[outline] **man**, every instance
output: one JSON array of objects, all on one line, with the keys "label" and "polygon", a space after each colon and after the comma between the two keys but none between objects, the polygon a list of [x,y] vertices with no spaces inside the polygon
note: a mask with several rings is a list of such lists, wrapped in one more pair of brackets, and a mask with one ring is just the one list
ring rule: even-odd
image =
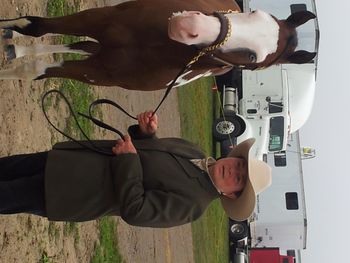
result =
[{"label": "man", "polygon": [[155,135],[158,123],[157,115],[152,115],[152,112],[145,112],[138,115],[139,125],[129,127],[130,136],[125,134],[124,140],[110,141],[95,141],[94,144],[104,151],[113,151],[113,156],[102,155],[87,149],[73,142],[58,143],[48,152],[6,157],[0,159],[0,213],[9,214],[24,212],[40,215],[55,221],[72,221],[76,222],[92,220],[105,215],[120,215],[128,224],[152,227],[169,227],[183,224],[196,220],[214,199],[221,198],[224,209],[231,218],[242,221],[251,215],[255,205],[255,194],[265,189],[271,182],[270,168],[263,162],[249,159],[248,154],[254,139],[247,140],[233,149],[227,158],[216,161],[212,158],[206,158],[202,151],[190,142],[177,138],[168,138],[158,139]]}]

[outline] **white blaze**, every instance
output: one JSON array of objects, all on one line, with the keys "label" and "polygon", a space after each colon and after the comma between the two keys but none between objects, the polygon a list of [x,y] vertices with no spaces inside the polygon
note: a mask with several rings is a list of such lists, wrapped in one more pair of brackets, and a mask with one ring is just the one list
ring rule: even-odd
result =
[{"label": "white blaze", "polygon": [[243,48],[247,48],[255,52],[257,56],[257,63],[264,61],[267,56],[277,51],[279,36],[279,25],[271,15],[262,11],[258,10],[251,13],[240,13],[228,14],[226,15],[230,20],[232,28],[231,36],[225,45],[220,49],[224,52],[229,52],[234,49]]}]

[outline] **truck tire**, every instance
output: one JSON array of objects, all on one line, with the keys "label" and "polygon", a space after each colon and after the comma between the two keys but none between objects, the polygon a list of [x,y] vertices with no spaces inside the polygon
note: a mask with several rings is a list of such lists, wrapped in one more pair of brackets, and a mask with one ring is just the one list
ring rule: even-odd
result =
[{"label": "truck tire", "polygon": [[248,227],[246,223],[244,222],[233,221],[230,225],[229,233],[232,241],[236,242],[248,236]]},{"label": "truck tire", "polygon": [[237,137],[241,135],[245,130],[245,124],[244,122],[239,116],[235,115],[230,115],[232,116],[221,117],[215,120],[213,124],[213,136],[216,141],[222,141],[229,138],[230,137]]}]

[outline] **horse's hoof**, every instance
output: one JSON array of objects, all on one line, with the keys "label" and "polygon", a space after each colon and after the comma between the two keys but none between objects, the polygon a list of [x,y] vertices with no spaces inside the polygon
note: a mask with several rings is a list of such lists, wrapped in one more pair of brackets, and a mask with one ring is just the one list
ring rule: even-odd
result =
[{"label": "horse's hoof", "polygon": [[5,55],[7,60],[12,60],[16,58],[15,46],[13,45],[6,45],[5,48]]},{"label": "horse's hoof", "polygon": [[13,37],[13,31],[9,29],[4,29],[2,32],[2,38],[5,39],[12,39]]}]

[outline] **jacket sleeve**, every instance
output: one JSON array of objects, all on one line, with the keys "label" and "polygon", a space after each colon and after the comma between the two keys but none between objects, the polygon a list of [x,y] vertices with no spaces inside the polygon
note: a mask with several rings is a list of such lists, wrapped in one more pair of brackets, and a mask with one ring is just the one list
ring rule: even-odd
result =
[{"label": "jacket sleeve", "polygon": [[112,170],[116,175],[114,179],[115,188],[120,201],[120,215],[127,223],[131,225],[151,227],[170,227],[185,224],[194,221],[201,215],[205,208],[201,208],[199,204],[194,198],[183,193],[179,193],[159,190],[160,189],[145,190],[143,186],[143,175],[140,160],[138,154],[124,154],[115,157],[115,160],[112,161]]},{"label": "jacket sleeve", "polygon": [[133,125],[128,127],[128,132],[131,138],[135,140],[138,139],[153,139],[157,138],[155,134],[151,135],[147,135],[141,132],[139,125]]}]

